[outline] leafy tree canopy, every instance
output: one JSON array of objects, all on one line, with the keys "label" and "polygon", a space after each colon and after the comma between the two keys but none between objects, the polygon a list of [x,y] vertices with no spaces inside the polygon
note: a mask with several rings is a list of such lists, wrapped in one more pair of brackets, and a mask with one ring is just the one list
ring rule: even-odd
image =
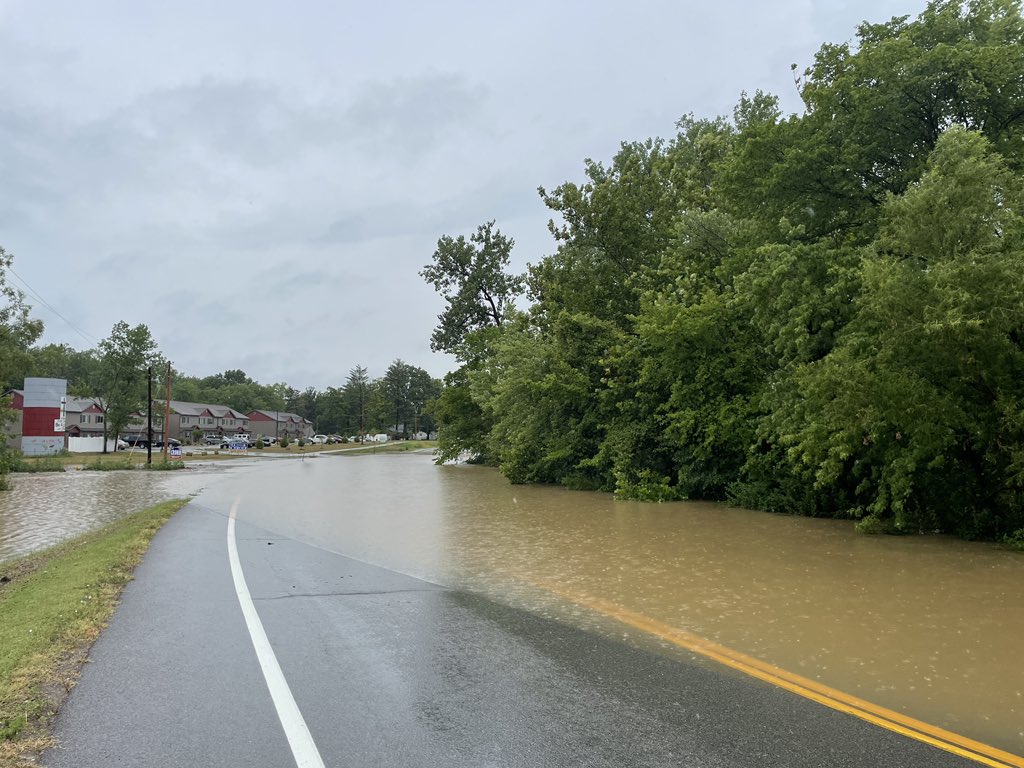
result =
[{"label": "leafy tree canopy", "polygon": [[457,354],[466,334],[473,330],[502,324],[517,295],[522,292],[523,278],[506,273],[514,241],[497,230],[493,220],[479,226],[471,238],[443,236],[438,240],[432,263],[423,268],[420,274],[442,295],[447,305],[431,338],[431,349]]}]

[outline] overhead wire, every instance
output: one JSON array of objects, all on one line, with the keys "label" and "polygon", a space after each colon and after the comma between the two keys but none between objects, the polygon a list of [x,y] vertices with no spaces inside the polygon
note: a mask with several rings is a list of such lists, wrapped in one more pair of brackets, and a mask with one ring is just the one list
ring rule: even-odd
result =
[{"label": "overhead wire", "polygon": [[[6,267],[6,272],[12,275],[24,288],[27,292],[67,324],[86,341],[98,348],[100,343],[97,339],[86,332],[56,309],[53,305],[48,302],[19,274],[18,274],[9,263]],[[94,396],[93,400],[106,414],[106,406],[101,398]],[[120,374],[123,369],[116,362],[114,368]],[[152,365],[149,372],[152,377]],[[106,436],[106,428],[104,428],[104,436]],[[119,433],[115,437],[120,438]],[[166,362],[170,365],[170,361]]]},{"label": "overhead wire", "polygon": [[19,274],[11,266],[7,266],[6,271],[16,278],[30,295],[36,299],[47,308],[66,323],[77,333],[92,345],[98,345],[99,341],[66,317],[52,305],[48,302]]},{"label": "overhead wire", "polygon": [[[19,274],[14,270],[12,266],[6,265],[6,272],[12,275],[24,288],[27,292],[62,320],[85,340],[95,347],[99,347],[100,341],[84,330],[61,313],[40,294]],[[122,366],[115,362],[114,366],[114,370],[119,374],[123,372]]]}]

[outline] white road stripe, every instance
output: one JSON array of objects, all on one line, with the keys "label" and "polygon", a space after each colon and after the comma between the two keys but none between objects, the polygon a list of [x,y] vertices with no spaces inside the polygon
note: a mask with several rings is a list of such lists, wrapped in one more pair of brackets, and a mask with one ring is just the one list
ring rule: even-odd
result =
[{"label": "white road stripe", "polygon": [[231,508],[227,531],[228,554],[236,592],[255,650],[280,721],[284,730],[298,768],[324,768],[324,763],[310,733],[307,725],[296,703],[270,644],[247,587],[238,556],[235,535],[235,519],[240,499],[236,499]]}]

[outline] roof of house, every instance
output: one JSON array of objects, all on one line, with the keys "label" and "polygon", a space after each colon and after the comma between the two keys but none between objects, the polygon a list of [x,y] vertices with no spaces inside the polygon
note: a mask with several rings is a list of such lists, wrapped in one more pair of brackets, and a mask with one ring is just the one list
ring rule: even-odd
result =
[{"label": "roof of house", "polygon": [[83,412],[94,406],[102,411],[102,408],[96,398],[81,398],[73,396],[67,396],[65,408],[65,412]]},{"label": "roof of house", "polygon": [[170,403],[171,411],[177,415],[194,416],[200,416],[209,413],[212,417],[221,418],[249,419],[247,415],[240,412],[227,406],[222,405],[197,403],[171,400]]},{"label": "roof of house", "polygon": [[249,414],[257,413],[261,414],[271,420],[283,422],[312,424],[312,421],[293,413],[279,411],[256,409]]}]

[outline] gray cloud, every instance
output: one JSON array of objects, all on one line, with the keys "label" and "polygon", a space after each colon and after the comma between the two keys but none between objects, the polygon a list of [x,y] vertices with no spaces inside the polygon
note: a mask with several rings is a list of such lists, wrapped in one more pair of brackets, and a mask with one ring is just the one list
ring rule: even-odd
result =
[{"label": "gray cloud", "polygon": [[48,340],[84,346],[76,327],[100,338],[119,320],[148,323],[163,350],[184,371],[202,375],[240,366],[256,379],[322,387],[338,383],[356,362],[379,375],[396,356],[441,375],[453,361],[429,352],[429,335],[443,304],[418,275],[442,234],[467,233],[491,217],[519,243],[513,259],[520,266],[553,249],[537,188],[581,178],[583,157],[609,158],[621,141],[671,134],[678,115],[729,113],[741,89],[779,92],[786,109],[799,109],[787,65],[809,63],[821,42],[852,37],[857,21],[908,12],[902,0],[870,0],[869,4],[800,0],[758,5],[739,0],[710,4],[639,0],[632,3],[526,0],[505,6],[451,2],[395,7],[313,2],[291,9],[263,2],[95,3],[0,1],[0,244],[16,254],[16,269],[76,326],[38,305]]}]

